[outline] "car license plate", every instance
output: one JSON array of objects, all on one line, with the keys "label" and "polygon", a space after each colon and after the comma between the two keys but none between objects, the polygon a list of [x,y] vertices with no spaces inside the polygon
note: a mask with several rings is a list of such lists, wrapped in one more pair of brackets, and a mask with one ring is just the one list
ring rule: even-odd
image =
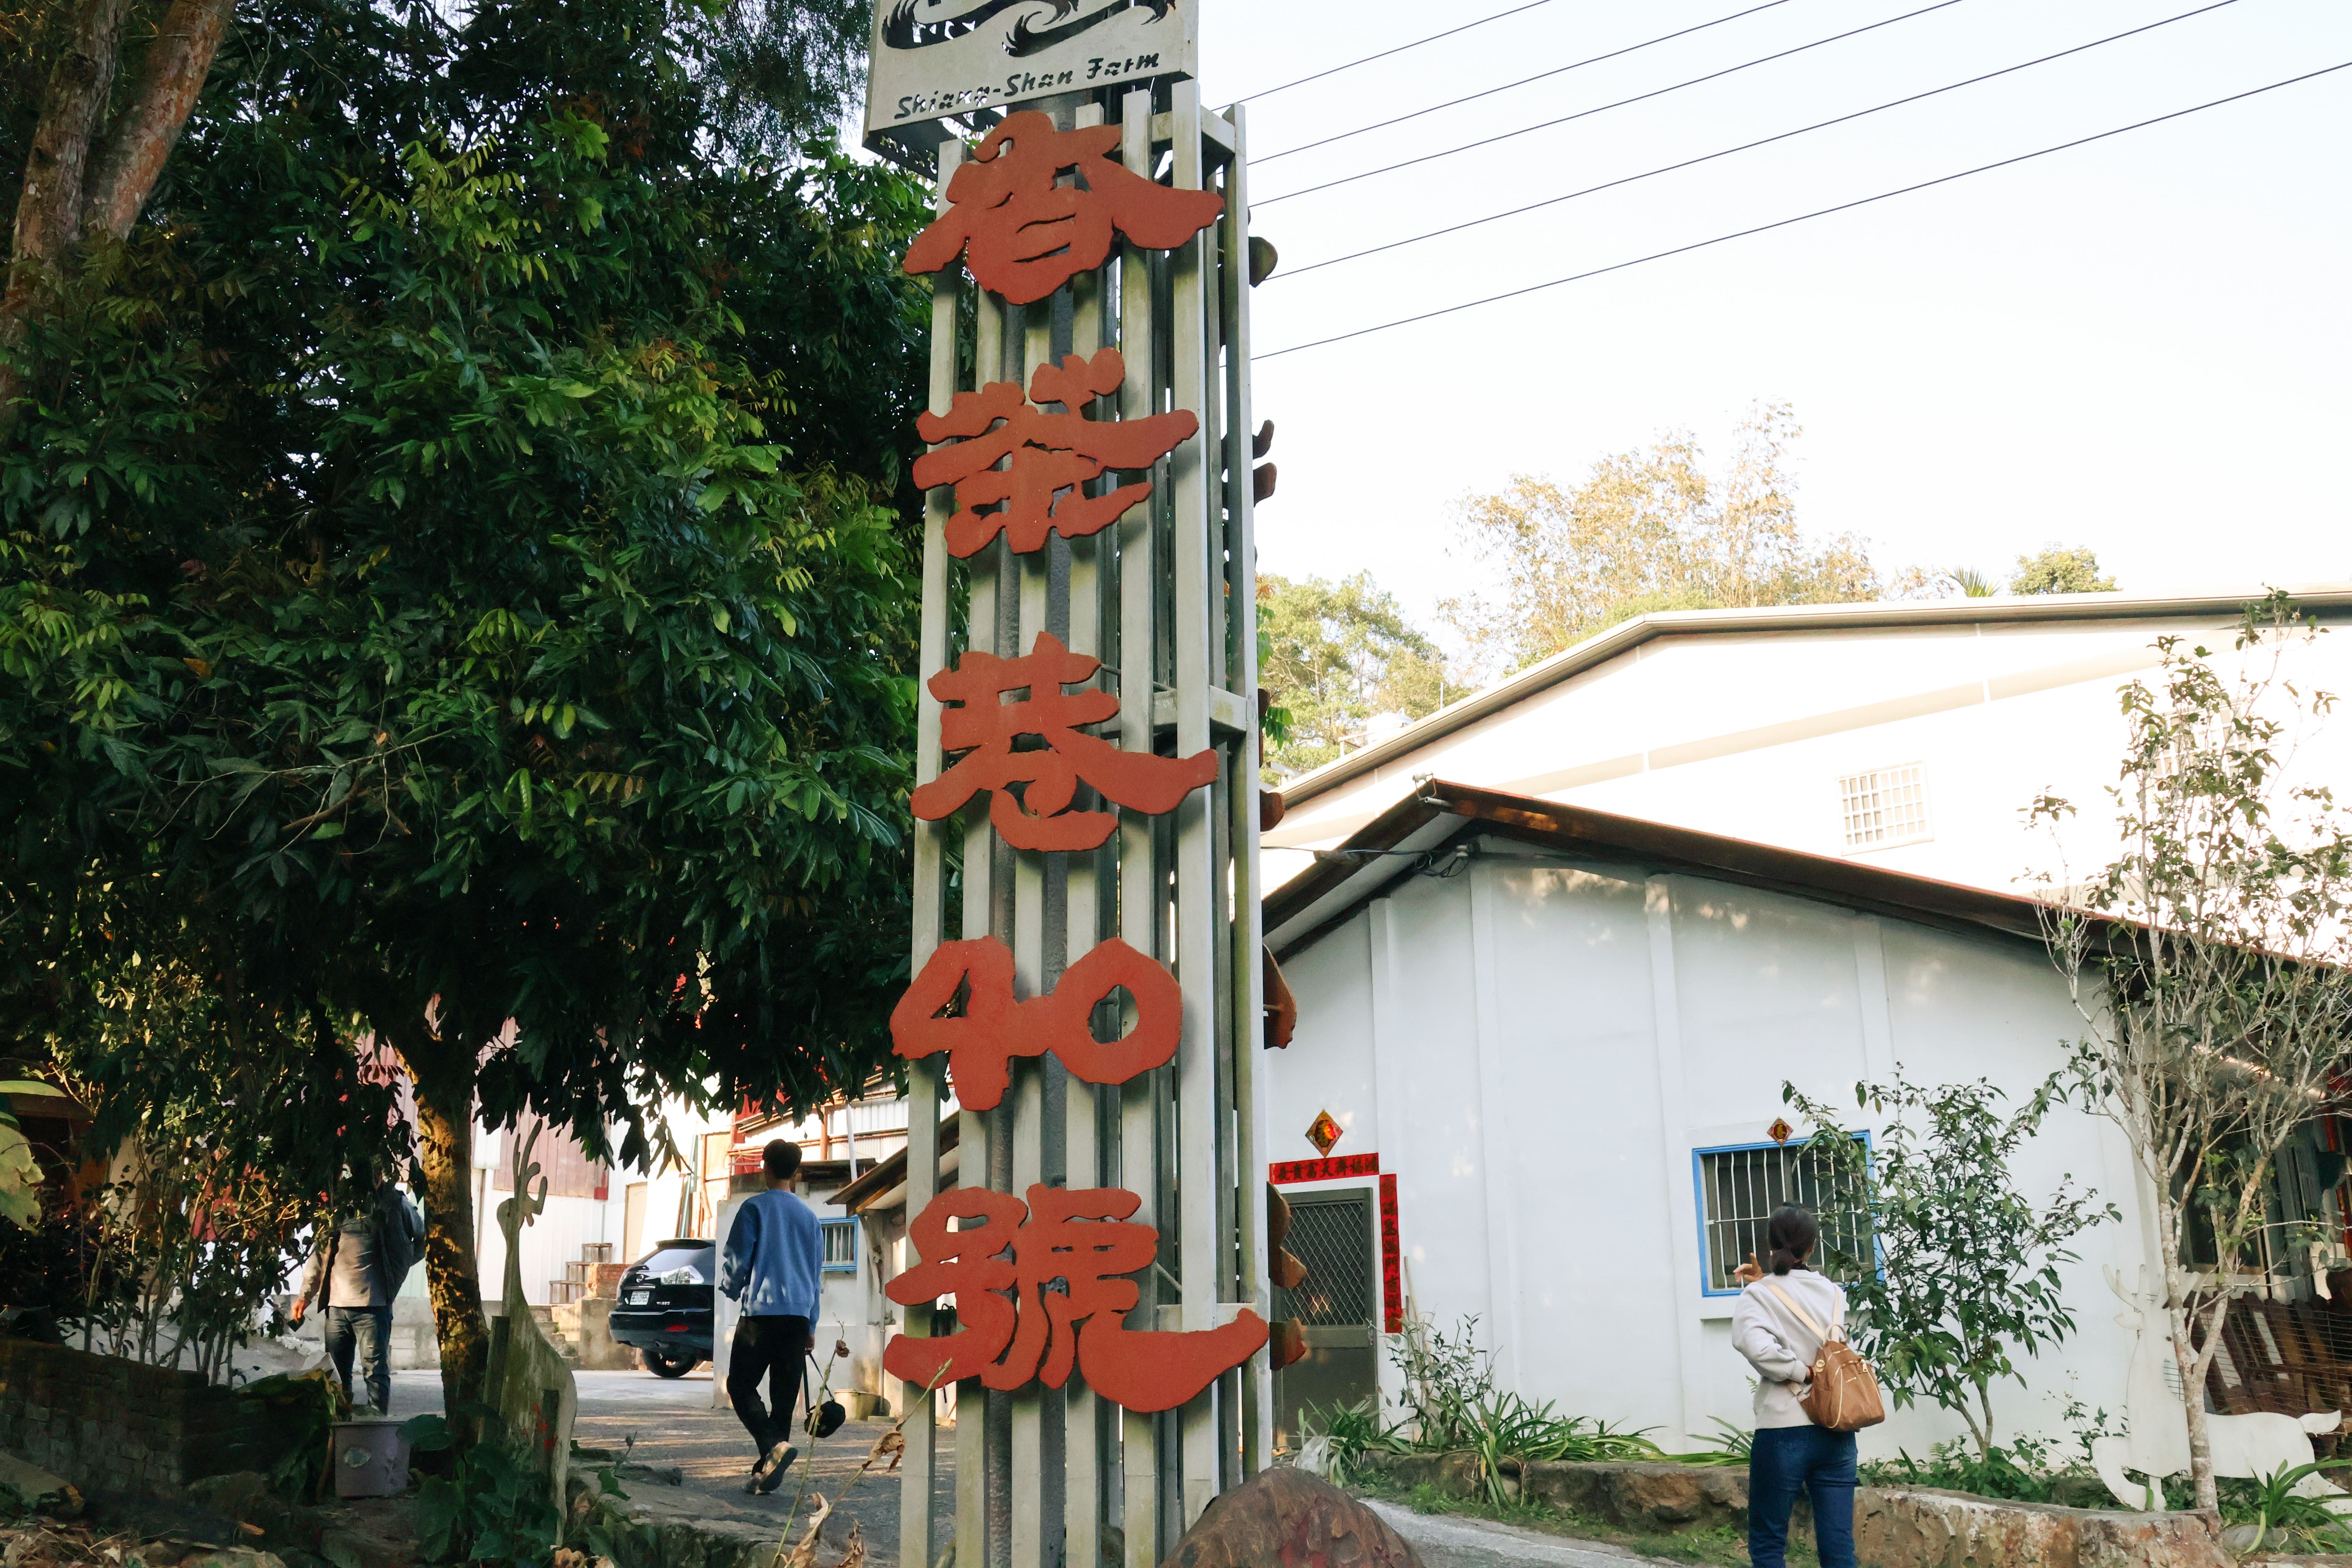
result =
[{"label": "car license plate", "polygon": [[633,1291],[627,1295],[626,1301],[628,1305],[638,1306],[648,1304],[652,1297],[652,1292],[648,1290]]}]

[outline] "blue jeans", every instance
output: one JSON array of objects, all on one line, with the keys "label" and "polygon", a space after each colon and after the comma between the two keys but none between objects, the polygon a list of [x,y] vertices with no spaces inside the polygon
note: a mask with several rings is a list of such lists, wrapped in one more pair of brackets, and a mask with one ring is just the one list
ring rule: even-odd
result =
[{"label": "blue jeans", "polygon": [[1857,1481],[1856,1442],[1853,1435],[1809,1426],[1760,1429],[1754,1434],[1748,1488],[1749,1551],[1752,1568],[1784,1568],[1789,1521],[1799,1495],[1809,1494],[1821,1568],[1855,1568],[1853,1526],[1854,1490]]},{"label": "blue jeans", "polygon": [[393,1309],[389,1304],[379,1306],[329,1309],[323,1330],[324,1346],[348,1396],[352,1394],[352,1363],[356,1348],[362,1380],[369,1398],[379,1415],[389,1414],[389,1387],[388,1344]]}]

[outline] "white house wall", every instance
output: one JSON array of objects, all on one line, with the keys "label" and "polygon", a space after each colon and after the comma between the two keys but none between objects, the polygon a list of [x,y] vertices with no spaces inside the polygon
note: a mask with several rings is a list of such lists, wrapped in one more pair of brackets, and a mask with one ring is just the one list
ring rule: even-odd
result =
[{"label": "white house wall", "polygon": [[[1671,1199],[1661,1148],[1664,1118],[1644,884],[1635,880],[1529,866],[1480,866],[1460,879],[1491,896],[1492,1015],[1504,1096],[1496,1107],[1496,1211],[1512,1216],[1517,1247],[1506,1274],[1517,1280],[1516,1300],[1498,1300],[1489,1316],[1503,1371],[1524,1394],[1625,1427],[1679,1423],[1671,1397],[1683,1352],[1675,1318],[1657,1306],[1674,1300],[1690,1228]],[[1398,1165],[1401,1236],[1407,1249],[1445,1239],[1422,1201],[1417,1163]],[[1440,1322],[1457,1315],[1433,1293],[1422,1310]],[[1475,1218],[1485,1205],[1473,1196],[1464,1213]],[[1647,1387],[1633,1371],[1653,1369]]]},{"label": "white house wall", "polygon": [[[1271,1120],[1277,1158],[1310,1157],[1315,1152],[1303,1134],[1318,1110],[1328,1109],[1344,1131],[1336,1152],[1345,1153],[1378,1149],[1379,1131],[1375,1121],[1373,1027],[1370,921],[1360,916],[1285,963],[1283,971],[1296,995],[1317,997],[1316,1006],[1302,1005],[1292,1047],[1267,1055],[1277,1088]],[[1312,1070],[1297,1072],[1294,1066],[1309,1062]]]},{"label": "white house wall", "polygon": [[[579,1260],[583,1245],[612,1241],[617,1255],[622,1207],[617,1198],[601,1202],[593,1198],[549,1196],[543,1211],[523,1236],[521,1283],[526,1300],[533,1306],[551,1304],[550,1283],[564,1279],[564,1262]],[[479,1275],[486,1300],[497,1300],[503,1288],[506,1262],[505,1236],[498,1222],[498,1207],[512,1194],[492,1189],[486,1194],[487,1205],[480,1218]]]},{"label": "white house wall", "polygon": [[[1334,1155],[1373,1153],[1396,1184],[1405,1279],[1421,1317],[1442,1329],[1475,1313],[1505,1385],[1567,1412],[1645,1428],[1668,1447],[1709,1441],[1714,1419],[1747,1425],[1748,1371],[1728,1344],[1729,1297],[1702,1297],[1692,1151],[1760,1141],[1783,1107],[1782,1081],[1848,1108],[1855,1082],[1902,1063],[1921,1084],[1984,1077],[2021,1097],[2058,1064],[2077,1023],[2059,981],[2032,947],[1853,914],[1834,906],[1685,877],[1486,861],[1453,879],[1407,878],[1284,966],[1301,1007],[1296,1043],[1268,1057],[1275,1160],[1314,1158],[1303,1131],[1325,1109],[1349,1131]],[[2032,1387],[1995,1394],[2006,1429],[2060,1434],[2067,1398],[2119,1410],[2127,1350],[2097,1266],[2137,1267],[2142,1255],[2128,1161],[2104,1123],[2062,1110],[2018,1165],[2024,1191],[2040,1197],[2070,1171],[2133,1216],[2084,1237],[2066,1287],[2082,1328],[2062,1352],[2028,1365]],[[1864,1436],[1870,1453],[1915,1452],[1959,1428],[1938,1412],[1908,1412]],[[1392,1403],[1400,1386],[1382,1342],[1382,1389]],[[1496,842],[1493,853],[1528,857],[1525,847]]]},{"label": "white house wall", "polygon": [[[605,1198],[550,1195],[543,1212],[523,1235],[521,1284],[526,1300],[534,1307],[551,1304],[551,1283],[565,1279],[565,1264],[581,1260],[583,1246],[603,1243],[612,1246],[612,1262],[631,1263],[639,1259],[624,1256],[627,1188],[643,1181],[648,1188],[640,1252],[649,1253],[657,1242],[674,1237],[686,1177],[675,1173],[651,1177],[646,1171],[614,1164],[607,1168]],[[486,1302],[497,1303],[503,1288],[506,1251],[504,1234],[498,1222],[498,1205],[512,1194],[496,1188],[496,1175],[509,1157],[503,1134],[478,1126],[474,1143],[478,1273]],[[697,1136],[729,1126],[727,1119],[705,1117],[672,1101],[656,1111],[669,1121],[682,1148],[689,1146]]]}]

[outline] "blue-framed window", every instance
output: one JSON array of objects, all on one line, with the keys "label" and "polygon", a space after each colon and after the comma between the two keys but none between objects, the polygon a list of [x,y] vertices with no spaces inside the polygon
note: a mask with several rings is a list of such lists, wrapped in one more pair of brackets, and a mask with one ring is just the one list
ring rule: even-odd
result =
[{"label": "blue-framed window", "polygon": [[[1874,1257],[1863,1194],[1825,1170],[1822,1158],[1799,1141],[1782,1144],[1768,1142],[1695,1149],[1693,1155],[1703,1294],[1713,1297],[1736,1295],[1742,1289],[1734,1273],[1753,1254],[1763,1258],[1767,1222],[1775,1208],[1792,1202],[1814,1213],[1823,1237],[1815,1264],[1832,1278],[1843,1278],[1853,1271],[1839,1268],[1838,1258],[1856,1259]],[[1867,1150],[1871,1144],[1867,1131],[1853,1135]]]},{"label": "blue-framed window", "polygon": [[825,1272],[855,1272],[858,1266],[858,1219],[820,1220],[824,1246],[823,1268]]}]

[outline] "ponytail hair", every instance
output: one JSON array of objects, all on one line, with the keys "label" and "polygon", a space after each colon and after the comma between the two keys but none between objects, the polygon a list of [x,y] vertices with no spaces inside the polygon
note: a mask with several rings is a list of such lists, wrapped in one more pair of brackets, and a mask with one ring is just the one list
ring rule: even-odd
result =
[{"label": "ponytail hair", "polygon": [[1802,1207],[1785,1204],[1772,1213],[1767,1226],[1766,1239],[1769,1251],[1766,1267],[1774,1276],[1785,1276],[1793,1268],[1809,1268],[1808,1260],[1818,1242],[1819,1229],[1813,1215]]}]

